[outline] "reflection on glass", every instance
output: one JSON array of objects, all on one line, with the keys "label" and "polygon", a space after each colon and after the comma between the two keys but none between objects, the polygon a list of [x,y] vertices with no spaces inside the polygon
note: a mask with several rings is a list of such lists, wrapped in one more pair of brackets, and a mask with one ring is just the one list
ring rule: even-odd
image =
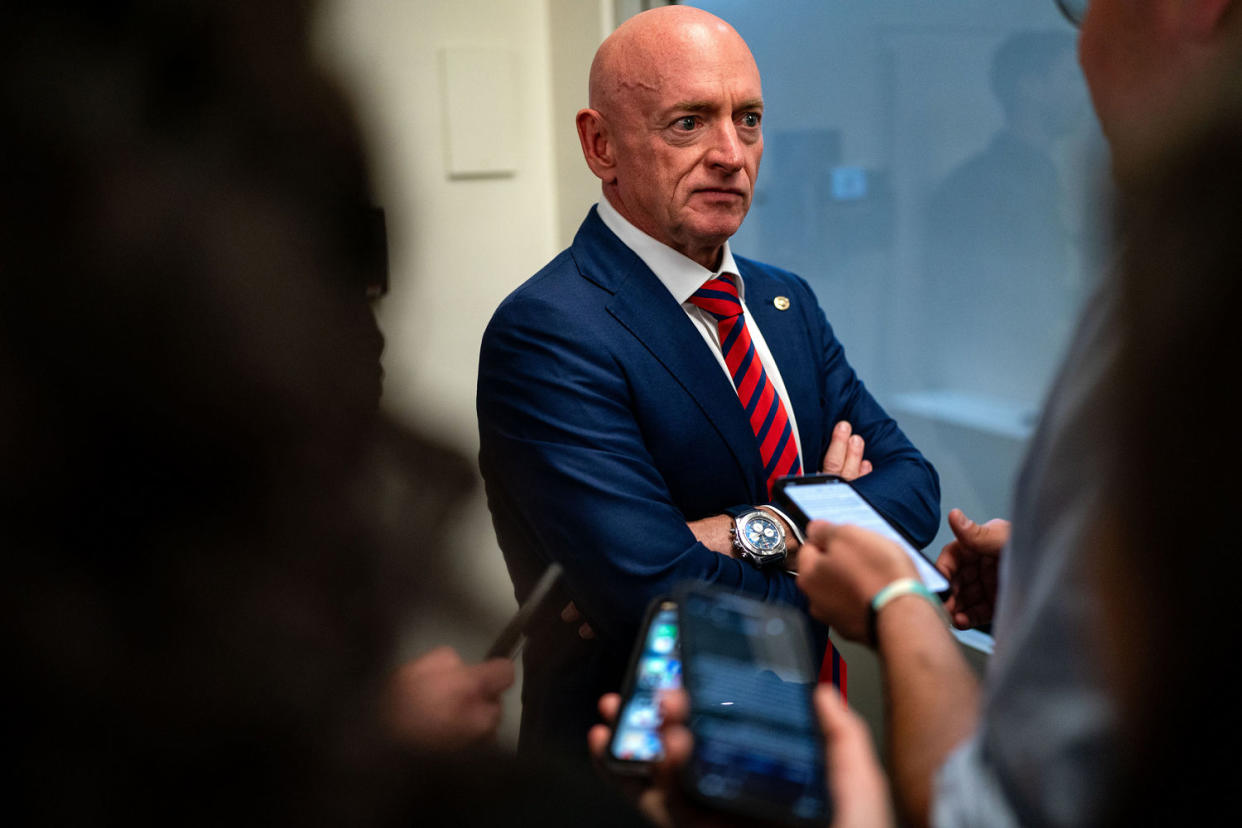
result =
[{"label": "reflection on glass", "polygon": [[[1051,0],[956,0],[952,3],[869,0],[865,3],[783,0],[779,10],[747,0],[693,0],[733,24],[750,45],[763,78],[765,151],[751,212],[731,244],[735,253],[790,269],[808,280],[861,378],[941,473],[943,508],[960,507],[979,519],[1007,515],[1013,480],[1044,393],[1100,264],[1095,257],[1106,215],[1088,205],[1103,202],[1103,145],[1090,111],[1075,53],[1075,32]],[[932,549],[950,539],[946,528]]]},{"label": "reflection on glass", "polygon": [[1003,122],[980,149],[961,162],[936,186],[927,203],[924,228],[923,339],[936,346],[921,352],[927,357],[921,367],[924,387],[944,388],[979,396],[1036,404],[1036,398],[1047,382],[1067,323],[1079,301],[1072,233],[1065,212],[1064,186],[1054,156],[1058,143],[1073,131],[1085,113],[1072,36],[1065,31],[1019,32],[1006,38],[993,54],[989,75],[990,88],[1003,115]]}]

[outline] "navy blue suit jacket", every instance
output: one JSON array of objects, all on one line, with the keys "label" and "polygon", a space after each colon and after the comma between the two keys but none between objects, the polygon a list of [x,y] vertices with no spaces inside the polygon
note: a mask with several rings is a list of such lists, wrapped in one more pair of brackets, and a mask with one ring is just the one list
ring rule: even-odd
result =
[{"label": "navy blue suit jacket", "polygon": [[[483,337],[477,394],[481,468],[495,527],[518,598],[524,597],[549,560],[562,563],[566,591],[595,629],[597,640],[582,641],[572,624],[550,621],[529,639],[524,656],[523,712],[520,747],[585,753],[585,738],[599,694],[617,690],[646,605],[684,580],[696,579],[805,608],[792,576],[778,570],[763,570],[711,551],[696,541],[686,522],[720,514],[730,507],[768,502],[758,445],[734,389],[704,339],[654,273],[605,226],[593,208],[570,247],[510,295],[498,308]],[[937,474],[857,379],[807,283],[791,273],[738,257],[746,303],[777,363],[795,413],[806,467],[818,469],[835,423],[847,419],[864,439],[874,471],[856,483],[867,499],[922,545],[934,538],[940,514]],[[772,302],[777,295],[789,298],[788,310],[778,310]],[[815,625],[821,645],[827,632]]]}]

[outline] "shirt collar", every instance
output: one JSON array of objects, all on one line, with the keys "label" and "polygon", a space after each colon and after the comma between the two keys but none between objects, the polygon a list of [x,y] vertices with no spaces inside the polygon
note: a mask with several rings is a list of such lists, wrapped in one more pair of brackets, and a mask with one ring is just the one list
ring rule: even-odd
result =
[{"label": "shirt collar", "polygon": [[626,219],[604,197],[597,205],[599,217],[614,234],[648,266],[679,304],[685,304],[694,293],[709,279],[722,273],[731,273],[737,277],[739,297],[744,302],[744,285],[731,252],[728,241],[724,242],[720,268],[714,272],[703,267],[696,262],[650,236],[636,227]]}]

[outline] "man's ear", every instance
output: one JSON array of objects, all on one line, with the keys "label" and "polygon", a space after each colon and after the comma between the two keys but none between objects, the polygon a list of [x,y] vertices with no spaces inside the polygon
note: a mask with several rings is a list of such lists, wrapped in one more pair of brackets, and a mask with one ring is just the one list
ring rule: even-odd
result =
[{"label": "man's ear", "polygon": [[1239,5],[1238,0],[1186,0],[1181,6],[1181,27],[1184,34],[1195,40],[1207,40],[1216,34],[1228,13]]},{"label": "man's ear", "polygon": [[587,164],[591,171],[606,184],[616,181],[616,165],[615,150],[602,115],[596,110],[587,108],[579,111],[576,117],[576,123],[581,146]]}]

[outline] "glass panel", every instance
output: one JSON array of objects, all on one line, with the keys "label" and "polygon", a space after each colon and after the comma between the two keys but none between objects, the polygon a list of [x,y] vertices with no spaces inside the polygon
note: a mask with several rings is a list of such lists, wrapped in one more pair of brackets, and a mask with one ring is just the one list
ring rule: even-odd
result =
[{"label": "glass panel", "polygon": [[[1013,478],[1043,396],[1099,263],[1105,152],[1076,61],[1076,34],[1052,0],[831,0],[787,0],[777,3],[736,0],[702,0],[691,3],[729,20],[749,43],[762,72],[766,105],[764,161],[750,215],[733,242],[735,252],[791,269],[810,281],[859,374],[941,473],[944,510],[960,506],[977,519],[1009,515]],[[933,550],[952,537],[943,528]]]}]

